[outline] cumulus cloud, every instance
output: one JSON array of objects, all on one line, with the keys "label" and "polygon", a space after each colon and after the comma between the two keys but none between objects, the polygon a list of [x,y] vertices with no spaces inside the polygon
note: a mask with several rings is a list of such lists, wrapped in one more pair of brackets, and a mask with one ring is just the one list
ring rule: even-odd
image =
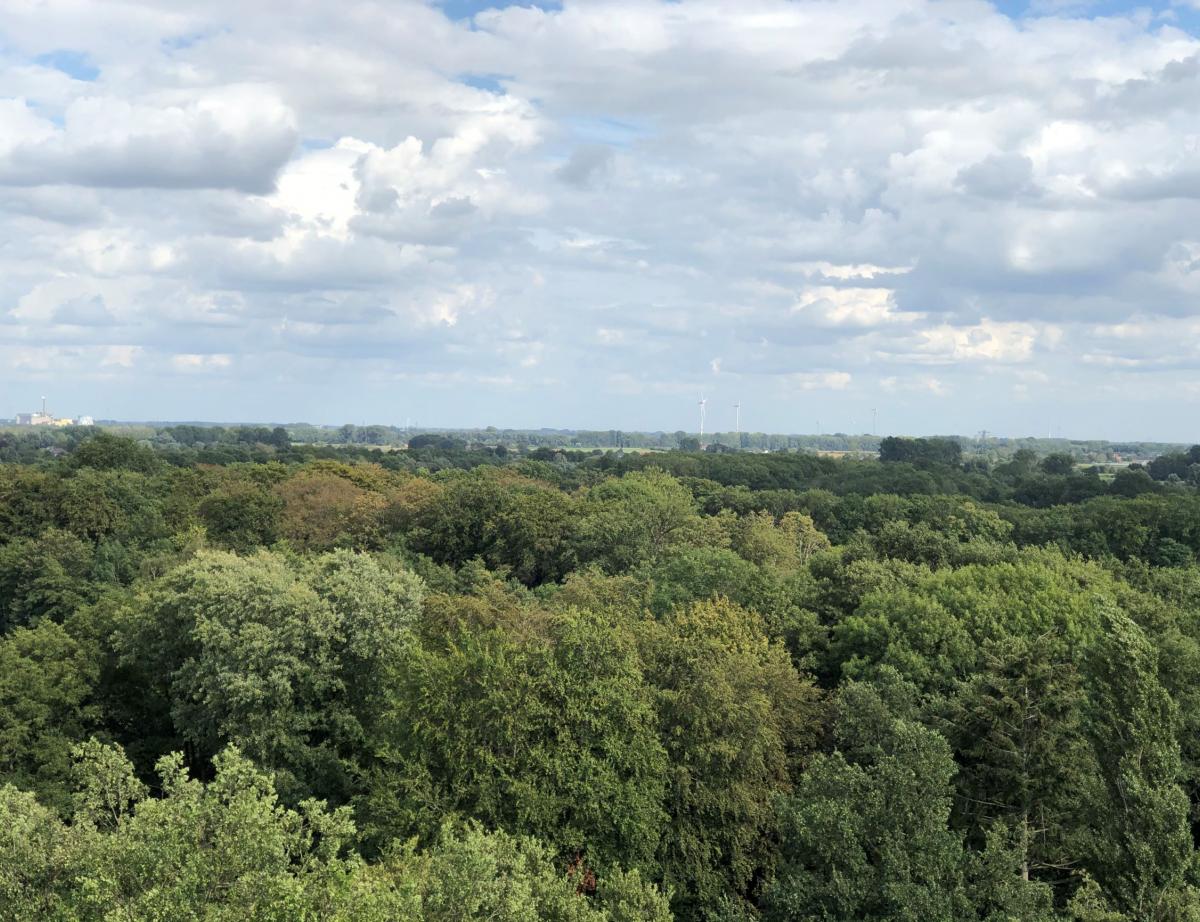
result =
[{"label": "cumulus cloud", "polygon": [[612,148],[598,144],[585,144],[573,151],[569,159],[557,171],[557,176],[565,183],[581,187],[586,187],[607,171],[615,157]]},{"label": "cumulus cloud", "polygon": [[208,372],[227,369],[232,365],[232,356],[224,354],[177,354],[171,357],[172,366],[180,372],[189,373]]},{"label": "cumulus cloud", "polygon": [[918,335],[914,350],[908,357],[911,361],[952,362],[1022,362],[1030,360],[1039,341],[1054,343],[1059,337],[1057,329],[1050,327],[1039,328],[1032,324],[1020,323],[998,323],[985,319],[980,323],[970,327],[956,327],[945,325],[922,331]]},{"label": "cumulus cloud", "polygon": [[958,175],[958,180],[964,190],[975,195],[1001,200],[1009,200],[1036,192],[1032,160],[1023,154],[992,154],[979,162],[961,170]]},{"label": "cumulus cloud", "polygon": [[842,326],[873,328],[893,323],[913,323],[925,315],[914,312],[897,311],[893,291],[882,288],[866,288],[815,286],[803,290],[791,311],[817,325]]},{"label": "cumulus cloud", "polygon": [[115,322],[115,318],[108,310],[101,296],[97,295],[90,297],[73,298],[61,304],[54,312],[53,319],[54,323],[84,326],[106,326]]},{"label": "cumulus cloud", "polygon": [[0,60],[0,380],[7,394],[41,393],[51,378],[81,404],[62,410],[100,416],[295,419],[683,428],[702,388],[717,407],[742,401],[764,428],[800,428],[794,406],[819,402],[825,428],[864,419],[863,407],[894,405],[882,417],[914,431],[945,431],[955,419],[998,432],[1028,425],[1012,396],[1106,393],[1106,406],[1076,408],[1080,427],[1129,423],[1124,435],[1171,436],[1176,417],[1152,400],[1159,388],[1200,400],[1182,385],[1199,367],[1200,251],[1193,212],[1200,193],[1200,45],[1181,6],[1175,19],[1136,12],[1092,18],[1089,4],[1043,3],[1016,21],[989,3],[921,0],[571,0],[545,7],[479,1],[454,20],[425,0],[315,4],[143,1],[118,5],[49,0],[8,10]]},{"label": "cumulus cloud", "polygon": [[0,117],[6,130],[0,137],[0,183],[15,185],[44,185],[65,184],[105,187],[156,188],[228,188],[256,194],[271,191],[276,174],[292,153],[298,137],[293,115],[281,101],[252,87],[228,87],[196,97],[173,93],[158,101],[132,100],[110,96],[82,96],[72,101],[61,115],[62,127],[33,113],[27,100],[7,100],[7,113]]}]

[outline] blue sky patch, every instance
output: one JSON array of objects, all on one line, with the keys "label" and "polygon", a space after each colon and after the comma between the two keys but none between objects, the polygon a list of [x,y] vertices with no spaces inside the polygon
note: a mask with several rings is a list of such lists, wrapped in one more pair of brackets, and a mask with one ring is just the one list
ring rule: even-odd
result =
[{"label": "blue sky patch", "polygon": [[586,142],[599,143],[622,147],[627,146],[639,139],[650,135],[652,131],[648,125],[606,117],[584,116],[573,116],[562,119],[563,123],[571,129],[577,140]]},{"label": "blue sky patch", "polygon": [[162,46],[170,51],[183,50],[192,47],[207,37],[207,33],[194,33],[183,35],[175,36],[162,40]]},{"label": "blue sky patch", "polygon": [[1064,16],[1090,18],[1131,15],[1140,11],[1148,11],[1155,15],[1160,24],[1173,24],[1192,32],[1200,31],[1200,11],[1180,3],[1176,0],[993,0],[995,7],[1004,14],[1014,18],[1022,18],[1046,16]]},{"label": "blue sky patch", "polygon": [[558,0],[439,0],[439,5],[447,17],[453,20],[469,19],[481,11],[492,9],[502,9],[514,6],[529,7],[547,10],[557,10],[562,8],[563,4]]},{"label": "blue sky patch", "polygon": [[472,73],[460,75],[459,80],[466,85],[493,93],[503,95],[505,91],[501,81],[509,78],[502,74],[487,74]]},{"label": "blue sky patch", "polygon": [[42,66],[55,69],[69,76],[73,79],[83,81],[94,81],[98,76],[101,70],[95,64],[87,53],[68,49],[60,49],[37,56],[33,61]]}]

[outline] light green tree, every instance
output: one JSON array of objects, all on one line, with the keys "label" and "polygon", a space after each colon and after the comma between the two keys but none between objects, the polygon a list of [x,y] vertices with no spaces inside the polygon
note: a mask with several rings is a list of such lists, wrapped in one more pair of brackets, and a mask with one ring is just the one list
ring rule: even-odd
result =
[{"label": "light green tree", "polygon": [[689,919],[722,901],[755,898],[754,883],[767,877],[774,863],[778,829],[774,801],[791,788],[791,778],[800,760],[815,744],[821,717],[818,692],[793,667],[786,649],[768,641],[761,617],[720,599],[688,605],[645,627],[643,644],[648,672],[657,688],[662,741],[670,763],[666,807],[669,817],[660,848],[664,878],[676,895],[676,907]]},{"label": "light green tree", "polygon": [[685,540],[691,530],[701,527],[692,496],[674,477],[660,471],[651,470],[627,474],[623,478],[606,480],[590,489],[583,500],[577,534],[579,559],[584,562],[596,562],[608,572],[622,572],[646,561],[655,559],[673,544]]},{"label": "light green tree", "polygon": [[312,799],[291,810],[280,804],[269,778],[235,749],[224,750],[214,761],[215,776],[208,784],[188,777],[179,754],[164,757],[158,765],[160,796],[149,797],[118,748],[91,743],[79,749],[80,805],[72,823],[65,823],[28,794],[0,785],[0,917],[7,922],[84,922],[125,919],[159,922],[470,922],[671,922],[667,899],[637,873],[614,868],[598,878],[577,867],[567,870],[548,847],[534,840],[485,830],[477,824],[445,823],[430,848],[420,852],[413,843],[394,843],[380,861],[369,866],[350,849],[356,831],[347,808],[331,811]]},{"label": "light green tree", "polygon": [[152,658],[156,674],[169,678],[165,690],[177,730],[202,758],[233,742],[275,775],[281,792],[291,799],[313,794],[344,799],[350,796],[355,759],[367,750],[366,737],[387,699],[386,672],[399,657],[422,596],[421,582],[407,571],[387,572],[370,557],[340,550],[295,566],[267,551],[246,559],[222,552],[203,552],[156,584],[132,627],[127,645],[130,659]]}]

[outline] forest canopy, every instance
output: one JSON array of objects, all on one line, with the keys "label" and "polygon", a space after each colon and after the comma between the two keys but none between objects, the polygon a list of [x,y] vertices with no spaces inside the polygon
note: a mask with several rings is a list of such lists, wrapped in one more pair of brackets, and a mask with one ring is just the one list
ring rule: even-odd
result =
[{"label": "forest canopy", "polygon": [[0,920],[314,919],[863,922],[1183,922],[1200,919],[1200,448],[1165,452],[1146,466],[1101,470],[1062,452],[979,458],[954,441],[882,439],[879,460],[787,452],[511,450],[435,434],[385,452],[354,442],[297,446],[284,428],[172,431],[136,440],[105,432],[0,439]]}]

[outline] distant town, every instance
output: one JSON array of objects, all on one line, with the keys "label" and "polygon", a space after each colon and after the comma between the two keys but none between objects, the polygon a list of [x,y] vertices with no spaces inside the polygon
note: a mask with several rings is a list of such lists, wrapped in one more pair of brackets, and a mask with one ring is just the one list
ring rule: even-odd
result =
[{"label": "distant town", "polygon": [[94,426],[94,420],[91,416],[67,417],[57,417],[47,410],[46,398],[43,397],[40,411],[17,414],[15,421],[17,426],[38,426],[59,427],[82,426]]}]

